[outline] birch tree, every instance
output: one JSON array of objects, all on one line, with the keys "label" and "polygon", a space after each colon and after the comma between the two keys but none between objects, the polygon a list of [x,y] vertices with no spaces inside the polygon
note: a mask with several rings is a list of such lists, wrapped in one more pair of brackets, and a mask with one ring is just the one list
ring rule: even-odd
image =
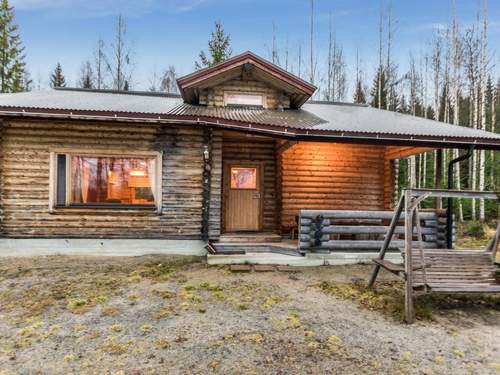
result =
[{"label": "birch tree", "polygon": [[[451,27],[451,39],[452,61],[452,96],[451,96],[453,111],[453,124],[459,126],[460,104],[460,89],[461,75],[462,53],[459,25],[456,17],[455,8],[455,3],[453,3],[453,19]],[[461,189],[460,166],[456,164],[454,172],[454,187],[459,190]],[[459,221],[464,222],[463,207],[461,199],[458,199]],[[459,150],[455,149],[453,151],[453,158],[457,158],[459,154]]]},{"label": "birch tree", "polygon": [[[479,103],[480,99],[479,94],[480,79],[479,74],[480,46],[480,41],[477,35],[477,31],[475,26],[471,26],[466,32],[463,38],[465,50],[465,65],[468,84],[469,98],[469,128],[477,129],[478,125]],[[477,155],[474,151],[469,171],[470,184],[471,190],[477,190]],[[477,220],[476,203],[476,199],[471,199],[471,216],[472,220]]]},{"label": "birch tree", "polygon": [[[483,0],[483,26],[481,42],[481,66],[480,71],[481,93],[481,130],[486,130],[487,115],[486,111],[487,91],[487,81],[488,57],[488,17],[487,0]],[[479,152],[479,190],[482,191],[485,189],[485,166],[486,162],[485,157],[485,150],[481,149]],[[479,199],[479,220],[484,223],[485,220],[485,203],[484,199]]]}]

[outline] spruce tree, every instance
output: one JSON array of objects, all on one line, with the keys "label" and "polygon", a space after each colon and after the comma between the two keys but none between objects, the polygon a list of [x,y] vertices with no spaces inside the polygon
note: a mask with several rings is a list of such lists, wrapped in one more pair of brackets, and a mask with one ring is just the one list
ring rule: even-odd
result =
[{"label": "spruce tree", "polygon": [[58,87],[64,87],[66,86],[65,77],[64,77],[60,63],[57,63],[57,64],[54,71],[51,75],[50,80],[51,87],[55,88]]},{"label": "spruce tree", "polygon": [[363,85],[360,79],[356,83],[356,85],[354,97],[354,102],[360,104],[365,104],[366,102],[366,97]]},{"label": "spruce tree", "polygon": [[[377,72],[373,82],[373,85],[371,93],[372,99],[371,106],[375,108],[387,108],[387,80],[384,68],[380,67]],[[380,93],[381,94],[379,99],[379,83],[381,87]],[[380,100],[380,106],[378,105]]]},{"label": "spruce tree", "polygon": [[81,69],[81,73],[80,79],[78,83],[81,88],[89,89],[93,89],[95,86],[95,79],[94,74],[91,63],[88,61],[82,65]]},{"label": "spruce tree", "polygon": [[203,51],[200,52],[199,57],[200,61],[195,62],[195,68],[199,69],[212,66],[221,62],[227,59],[231,56],[232,52],[230,45],[230,36],[226,34],[223,28],[222,24],[219,19],[215,24],[215,31],[212,32],[210,40],[208,42],[208,55]]},{"label": "spruce tree", "polygon": [[14,22],[14,10],[9,4],[8,0],[1,0],[0,5],[0,88],[1,92],[14,92],[23,91],[25,84],[25,76],[24,47],[22,47],[20,36],[18,32],[18,26]]}]

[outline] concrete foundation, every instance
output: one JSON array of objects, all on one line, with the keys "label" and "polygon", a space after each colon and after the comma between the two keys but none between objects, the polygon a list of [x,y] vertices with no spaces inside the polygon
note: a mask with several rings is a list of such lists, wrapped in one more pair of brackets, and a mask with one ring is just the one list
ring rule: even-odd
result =
[{"label": "concrete foundation", "polygon": [[32,256],[65,255],[106,256],[138,256],[152,254],[187,255],[202,256],[206,254],[205,243],[200,240],[160,240],[138,239],[20,239],[0,238],[0,256]]},{"label": "concrete foundation", "polygon": [[[301,267],[331,265],[366,264],[372,264],[371,260],[378,256],[378,252],[363,252],[358,253],[346,252],[338,252],[327,254],[307,254],[302,257],[263,252],[255,253],[250,252],[242,255],[215,255],[207,254],[207,264],[212,265],[243,264],[259,264],[280,265],[297,266]],[[400,264],[403,260],[401,254],[399,253],[387,253],[385,259]]]}]

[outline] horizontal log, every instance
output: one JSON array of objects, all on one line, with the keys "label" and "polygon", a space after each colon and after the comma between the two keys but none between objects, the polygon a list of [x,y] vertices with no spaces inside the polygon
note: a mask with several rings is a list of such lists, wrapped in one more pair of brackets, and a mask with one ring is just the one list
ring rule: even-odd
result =
[{"label": "horizontal log", "polygon": [[[387,226],[376,226],[354,225],[327,225],[323,224],[326,225],[320,229],[323,233],[334,234],[387,234],[389,227]],[[314,233],[314,229],[311,228],[311,226],[301,226],[300,231],[301,233],[308,234]],[[422,229],[422,233],[428,235],[435,234],[435,229],[423,227]],[[395,229],[395,234],[404,234],[405,232],[403,226],[397,226]],[[417,234],[416,229],[414,229],[414,233]]]},{"label": "horizontal log", "polygon": [[485,199],[500,200],[500,192],[477,191],[455,190],[444,190],[422,189],[411,189],[410,192],[411,195],[417,197],[430,193],[430,197],[451,198],[472,198]]},{"label": "horizontal log", "polygon": [[[338,250],[345,249],[353,250],[360,249],[358,250],[364,249],[379,250],[383,243],[383,241],[373,240],[330,240],[321,243],[321,246],[314,246],[309,243],[305,242],[300,242],[300,246],[306,248],[311,248],[334,249]],[[395,249],[400,249],[404,248],[404,241],[396,240],[398,241],[392,241],[388,248]],[[435,243],[423,243],[424,248],[425,246],[430,248],[435,247]]]},{"label": "horizontal log", "polygon": [[[323,216],[324,218],[335,219],[346,219],[350,218],[357,219],[378,219],[389,220],[393,217],[394,213],[391,211],[376,211],[344,210],[301,210],[300,213],[301,217],[308,218],[315,218],[318,216]],[[436,214],[433,212],[421,212],[419,217],[423,220],[436,218]],[[403,213],[401,216],[401,220],[403,220],[405,215]]]}]

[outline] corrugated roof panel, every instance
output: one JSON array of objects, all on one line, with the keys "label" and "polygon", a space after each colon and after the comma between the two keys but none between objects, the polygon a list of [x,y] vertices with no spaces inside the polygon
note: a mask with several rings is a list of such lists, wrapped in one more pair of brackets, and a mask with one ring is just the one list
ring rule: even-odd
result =
[{"label": "corrugated roof panel", "polygon": [[0,106],[46,109],[60,109],[69,110],[119,112],[146,113],[166,113],[171,109],[182,102],[182,98],[175,98],[162,96],[140,95],[111,93],[88,91],[73,91],[67,90],[48,90],[17,93],[0,94]]},{"label": "corrugated roof panel", "polygon": [[169,114],[183,116],[195,116],[229,120],[250,123],[296,128],[311,128],[325,123],[325,121],[317,116],[307,111],[299,110],[285,110],[281,111],[244,107],[208,107],[183,103],[170,111]]},{"label": "corrugated roof panel", "polygon": [[161,116],[172,118],[176,116],[199,117],[240,122],[246,125],[251,124],[274,126],[285,129],[297,129],[318,131],[338,136],[339,133],[381,135],[403,136],[407,138],[420,137],[461,138],[500,142],[500,134],[447,124],[408,115],[358,105],[315,102],[309,102],[303,105],[302,109],[281,111],[252,108],[226,107],[213,108],[183,103],[181,98],[177,97],[143,94],[87,91],[83,90],[74,91],[67,89],[65,90],[51,90],[9,94],[0,94],[0,106],[6,113],[10,107],[15,111],[22,110],[34,112],[38,110],[61,110],[65,111],[100,112],[126,116],[134,113],[138,119],[144,113],[144,117]]},{"label": "corrugated roof panel", "polygon": [[445,123],[390,111],[376,109],[371,107],[354,105],[334,104],[306,103],[302,108],[325,120],[325,123],[315,126],[314,129],[328,131],[338,131],[366,133],[379,133],[395,135],[418,136],[455,137],[474,138],[500,139],[500,134],[496,134],[476,129],[453,125]]}]

